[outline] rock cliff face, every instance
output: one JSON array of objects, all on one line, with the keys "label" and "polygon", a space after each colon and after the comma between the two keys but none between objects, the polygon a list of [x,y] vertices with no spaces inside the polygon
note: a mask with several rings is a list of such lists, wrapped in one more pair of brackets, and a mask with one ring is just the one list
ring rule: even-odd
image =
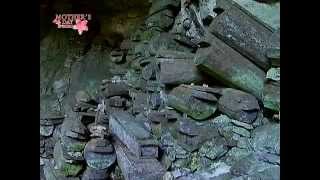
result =
[{"label": "rock cliff face", "polygon": [[[166,180],[257,179],[280,179],[280,51],[279,2],[268,3],[249,0],[106,0],[58,0],[52,1],[42,0],[40,6],[41,39],[40,45],[40,151],[41,179],[51,180],[70,179],[99,180],[113,179],[138,180],[147,180],[162,179]],[[90,13],[92,17],[88,24],[89,30],[80,35],[73,29],[57,29],[52,22],[56,13]]]}]

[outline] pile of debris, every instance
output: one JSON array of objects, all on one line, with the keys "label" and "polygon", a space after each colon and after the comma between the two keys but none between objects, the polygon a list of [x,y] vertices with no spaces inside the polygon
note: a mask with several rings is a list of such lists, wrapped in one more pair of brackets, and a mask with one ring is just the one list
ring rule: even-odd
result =
[{"label": "pile of debris", "polygon": [[280,179],[280,29],[277,23],[279,12],[268,18],[256,12],[262,11],[273,12],[279,8],[280,3],[271,5],[249,0],[200,0],[195,2],[187,0],[153,0],[149,15],[142,26],[128,39],[123,41],[120,48],[111,53],[113,62],[117,64],[129,63],[130,67],[124,76],[115,76],[102,82],[99,96],[91,98],[83,90],[75,94],[75,103],[66,117],[46,118],[41,119],[40,159],[45,179],[74,179],[97,180],[107,179],[146,180],[162,179],[166,180],[257,179]]}]

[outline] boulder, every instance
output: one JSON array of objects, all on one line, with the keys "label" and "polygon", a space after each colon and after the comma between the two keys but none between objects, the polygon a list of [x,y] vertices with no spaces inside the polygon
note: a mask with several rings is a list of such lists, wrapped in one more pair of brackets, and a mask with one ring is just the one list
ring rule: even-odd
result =
[{"label": "boulder", "polygon": [[[248,175],[251,176],[255,176],[260,173],[265,172],[271,169],[277,172],[277,169],[279,166],[266,163],[267,162],[260,161],[258,156],[256,154],[252,153],[247,156],[241,159],[234,164],[230,169],[232,174],[236,176],[244,176]],[[276,174],[272,176],[278,176],[276,179],[279,179],[279,173],[276,173]]]},{"label": "boulder", "polygon": [[114,96],[128,96],[129,94],[129,86],[124,82],[103,82],[102,85],[101,89],[103,93],[103,95],[107,98]]},{"label": "boulder", "polygon": [[266,76],[267,79],[273,81],[281,83],[280,82],[280,68],[270,68],[267,73]]},{"label": "boulder", "polygon": [[[181,119],[181,120],[171,127],[171,131],[170,131],[172,135],[180,146],[189,152],[192,152],[198,149],[207,141],[211,139],[219,136],[219,133],[217,128],[212,127],[211,128],[207,122],[202,123],[198,123],[195,121],[191,119]],[[173,127],[176,126],[178,127]]]},{"label": "boulder", "polygon": [[219,99],[218,104],[218,109],[222,112],[227,115],[231,118],[242,122],[250,124],[254,122],[256,120],[258,113],[260,109],[258,101],[253,95],[244,92],[239,90],[231,89],[228,88],[223,91],[223,96]]},{"label": "boulder", "polygon": [[[62,135],[66,136],[70,138],[81,140],[86,140],[88,137],[88,132],[89,132],[86,126],[83,125],[78,115],[73,113],[72,112],[73,116],[72,114],[73,117],[70,116],[62,125],[62,127],[61,131]],[[75,118],[77,119],[74,119]]]},{"label": "boulder", "polygon": [[267,152],[267,153],[280,155],[280,124],[274,123],[268,123],[268,124],[258,127],[252,132],[252,142],[253,147],[256,151]]},{"label": "boulder", "polygon": [[264,107],[271,110],[276,111],[280,111],[280,85],[271,83],[266,83],[264,87],[263,102]]}]

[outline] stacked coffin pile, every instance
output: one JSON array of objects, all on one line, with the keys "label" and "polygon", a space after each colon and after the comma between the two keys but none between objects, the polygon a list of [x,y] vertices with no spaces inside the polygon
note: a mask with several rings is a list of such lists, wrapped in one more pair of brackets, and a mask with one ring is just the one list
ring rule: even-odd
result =
[{"label": "stacked coffin pile", "polygon": [[[133,105],[128,107],[128,112],[121,115],[110,115],[109,122],[123,119],[123,126],[134,127],[131,123],[138,123],[146,131],[145,135],[150,133],[159,141],[159,154],[158,159],[165,170],[164,179],[235,179],[240,178],[279,179],[280,159],[279,137],[280,119],[280,53],[279,2],[271,5],[250,0],[244,1],[201,0],[197,3],[192,1],[180,1],[180,10],[177,11],[175,1],[154,1],[151,9],[159,9],[159,12],[167,12],[167,8],[176,13],[174,22],[168,29],[160,23],[153,23],[151,27],[149,21],[131,37],[131,42],[135,44],[130,50],[130,62],[131,66],[124,78],[129,87],[129,95]],[[139,157],[143,151],[136,150],[129,139],[125,144],[122,139],[117,141],[123,148]],[[148,179],[147,175],[142,178],[137,174],[125,179]],[[130,174],[131,170],[120,165],[123,174]],[[114,129],[116,138],[121,133]],[[130,132],[130,129],[122,128],[124,132]],[[132,135],[121,135],[130,139]],[[153,152],[150,147],[149,153]]]},{"label": "stacked coffin pile", "polygon": [[279,2],[271,5],[250,0],[201,0],[197,1],[181,0],[153,0],[149,15],[142,26],[135,31],[129,39],[123,41],[119,49],[111,53],[112,61],[118,65],[125,63],[131,65],[125,75],[110,77],[102,82],[100,96],[90,99],[81,91],[76,94],[76,105],[62,124],[61,134],[55,146],[54,161],[45,163],[45,172],[47,179],[55,175],[56,179],[66,179],[79,178],[89,180],[115,179],[138,180],[147,180],[162,179],[166,180],[257,179],[280,179],[280,53]]}]

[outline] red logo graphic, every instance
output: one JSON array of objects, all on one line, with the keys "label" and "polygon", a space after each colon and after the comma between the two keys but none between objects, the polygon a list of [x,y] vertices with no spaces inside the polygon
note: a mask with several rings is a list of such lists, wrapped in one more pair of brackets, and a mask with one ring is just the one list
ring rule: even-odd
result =
[{"label": "red logo graphic", "polygon": [[89,14],[57,14],[54,20],[53,19],[53,23],[57,25],[58,28],[68,28],[73,29],[78,31],[79,35],[82,35],[84,31],[88,31],[88,20],[91,20],[91,15]]},{"label": "red logo graphic", "polygon": [[82,31],[88,31],[88,27],[87,25],[88,21],[87,20],[83,20],[77,19],[76,21],[76,25],[73,26],[73,29],[78,30],[79,35],[80,35],[84,32]]}]

